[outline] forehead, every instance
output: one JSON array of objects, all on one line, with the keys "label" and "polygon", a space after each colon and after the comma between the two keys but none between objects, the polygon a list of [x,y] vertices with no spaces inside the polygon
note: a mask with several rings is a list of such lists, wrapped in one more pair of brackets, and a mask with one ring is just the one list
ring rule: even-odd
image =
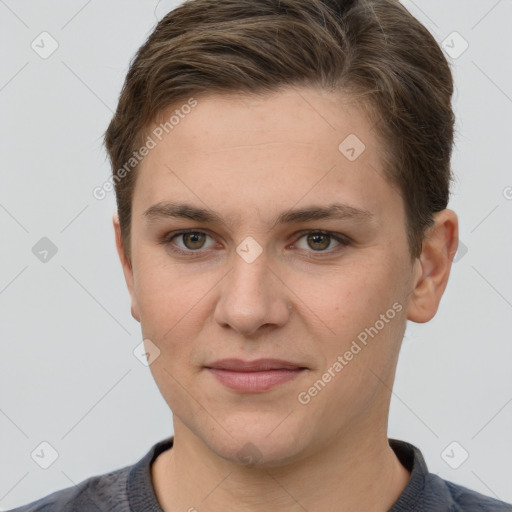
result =
[{"label": "forehead", "polygon": [[194,108],[181,108],[192,103],[186,100],[165,110],[148,132],[155,142],[155,146],[144,159],[139,167],[133,206],[141,212],[152,204],[185,196],[200,206],[207,204],[216,210],[252,207],[275,218],[276,207],[290,206],[303,198],[330,203],[342,201],[351,206],[367,210],[383,208],[378,195],[395,194],[384,178],[381,157],[383,148],[371,123],[353,101],[339,93],[329,93],[318,89],[290,88],[262,96],[232,94],[196,96]]},{"label": "forehead", "polygon": [[351,97],[340,92],[328,92],[321,89],[302,87],[286,87],[272,93],[262,94],[244,94],[240,93],[206,94],[194,97],[195,107],[189,108],[190,99],[178,102],[162,111],[151,129],[161,130],[164,139],[175,142],[173,152],[178,155],[192,149],[198,154],[215,153],[228,149],[257,150],[260,145],[281,145],[288,144],[309,145],[319,151],[329,145],[335,149],[349,135],[355,135],[368,146],[375,145],[377,135],[365,113]]}]

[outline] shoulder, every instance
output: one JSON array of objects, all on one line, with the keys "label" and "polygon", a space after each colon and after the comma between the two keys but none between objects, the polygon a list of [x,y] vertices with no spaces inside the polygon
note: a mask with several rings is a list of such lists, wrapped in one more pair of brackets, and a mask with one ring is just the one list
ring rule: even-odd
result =
[{"label": "shoulder", "polygon": [[389,512],[512,512],[512,505],[495,498],[490,497],[463,486],[442,478],[436,474],[429,472],[424,458],[419,448],[405,441],[390,439],[390,445],[401,462],[411,474],[408,484]]},{"label": "shoulder", "polygon": [[447,512],[512,512],[512,505],[498,499],[483,494],[463,486],[442,478],[430,472],[425,480],[425,486],[422,493],[423,502],[427,510],[443,510]]},{"label": "shoulder", "polygon": [[[173,446],[173,436],[172,436],[154,444],[144,456],[134,464],[100,475],[93,476],[77,484],[55,492],[41,499],[9,511],[15,512],[131,512],[132,508],[147,510],[160,510],[151,482],[151,465],[158,455]],[[131,503],[136,505],[131,508]]]},{"label": "shoulder", "polygon": [[53,512],[57,511],[64,512],[102,512],[106,510],[113,512],[125,512],[130,511],[126,491],[127,476],[132,466],[125,467],[108,473],[91,477],[74,486],[67,487],[26,505],[14,509],[9,512]]},{"label": "shoulder", "polygon": [[453,512],[512,512],[512,505],[497,499],[484,495],[473,490],[459,485],[447,480],[443,480],[444,484],[448,490],[454,503]]}]

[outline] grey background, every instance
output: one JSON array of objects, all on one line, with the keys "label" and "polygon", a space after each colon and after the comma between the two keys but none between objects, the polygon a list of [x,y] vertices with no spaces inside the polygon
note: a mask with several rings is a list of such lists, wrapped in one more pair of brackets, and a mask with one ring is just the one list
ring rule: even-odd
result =
[{"label": "grey background", "polygon": [[[110,119],[131,57],[153,28],[156,20],[177,3],[136,0],[45,1],[0,0],[0,156],[0,259],[0,509],[12,508],[92,476],[136,462],[154,442],[172,434],[172,417],[149,372],[132,353],[141,340],[140,325],[131,317],[129,299],[115,249],[111,220],[115,207],[114,194],[99,202],[91,193],[109,177],[110,171],[100,139]],[[512,45],[512,2],[508,0],[403,0],[406,7],[428,27],[440,43],[447,38],[454,52],[462,50],[461,40],[449,35],[456,31],[470,44],[467,50],[452,61],[456,84],[457,139],[452,164],[457,177],[450,206],[460,215],[460,237],[468,253],[459,252],[441,307],[434,320],[424,325],[410,324],[403,344],[391,406],[388,436],[408,440],[422,449],[431,472],[484,493],[512,502],[510,459],[512,455],[512,343],[512,245],[511,241],[512,189],[510,127],[512,116],[512,87],[509,49]],[[45,440],[60,454],[48,469],[42,469],[30,455]],[[48,59],[41,58],[30,45],[46,30],[60,45]],[[31,250],[45,236],[58,248],[45,264]],[[457,470],[447,465],[461,460],[460,448],[440,454],[455,440],[470,456]]]}]

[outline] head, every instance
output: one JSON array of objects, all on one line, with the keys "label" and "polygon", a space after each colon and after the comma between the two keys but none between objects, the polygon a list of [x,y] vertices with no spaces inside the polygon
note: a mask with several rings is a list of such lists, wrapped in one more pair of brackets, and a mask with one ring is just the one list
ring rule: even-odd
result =
[{"label": "head", "polygon": [[[104,137],[111,161],[118,208],[114,221],[117,246],[132,301],[132,314],[141,324],[144,339],[159,354],[150,367],[177,423],[222,457],[235,461],[239,449],[249,441],[262,453],[262,463],[279,464],[333,443],[338,435],[386,427],[390,389],[407,320],[426,322],[434,316],[448,279],[451,261],[457,247],[457,218],[448,206],[454,119],[451,103],[453,84],[449,65],[434,38],[399,2],[392,0],[189,0],[163,18],[132,61],[117,109]],[[304,368],[293,380],[259,393],[239,393],[221,385],[206,367],[223,358],[288,360]]]}]

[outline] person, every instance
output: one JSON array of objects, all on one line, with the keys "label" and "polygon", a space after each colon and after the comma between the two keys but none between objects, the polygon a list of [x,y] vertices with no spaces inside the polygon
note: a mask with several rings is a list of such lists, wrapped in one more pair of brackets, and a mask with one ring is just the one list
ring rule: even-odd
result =
[{"label": "person", "polygon": [[105,134],[118,207],[113,219],[115,240],[131,300],[131,314],[141,325],[146,360],[160,391],[173,413],[174,435],[156,443],[140,461],[54,493],[16,511],[277,511],[510,511],[512,506],[431,474],[418,447],[387,435],[389,407],[396,367],[407,322],[428,322],[436,314],[458,245],[458,217],[448,206],[451,177],[450,163],[454,132],[453,81],[449,64],[429,31],[396,0],[187,0],[162,19],[132,60],[114,116]]}]

